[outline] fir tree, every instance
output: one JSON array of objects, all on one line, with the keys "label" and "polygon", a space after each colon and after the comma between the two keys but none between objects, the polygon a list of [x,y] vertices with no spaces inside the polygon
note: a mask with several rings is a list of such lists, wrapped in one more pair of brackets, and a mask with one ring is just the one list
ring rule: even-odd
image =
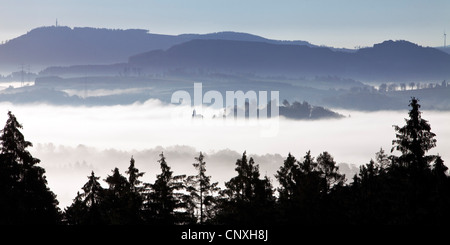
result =
[{"label": "fir tree", "polygon": [[421,115],[419,100],[413,97],[410,101],[411,110],[409,112],[409,119],[405,119],[406,124],[402,127],[395,125],[394,126],[396,133],[396,139],[392,141],[393,146],[391,152],[395,149],[402,153],[401,157],[395,158],[396,162],[402,166],[420,171],[424,170],[430,167],[430,163],[434,158],[434,156],[425,156],[426,152],[436,146],[435,134],[431,132],[431,127],[427,120],[423,119]]},{"label": "fir tree", "polygon": [[167,163],[164,154],[161,152],[159,162],[161,169],[161,174],[158,174],[154,183],[155,184],[148,184],[147,187],[148,191],[146,201],[146,219],[147,223],[154,224],[172,225],[183,221],[185,213],[179,210],[183,205],[180,200],[182,195],[178,191],[183,190],[183,183],[184,175],[177,176],[173,176],[173,173]]},{"label": "fir tree", "polygon": [[442,180],[447,179],[447,174],[448,167],[444,165],[444,161],[442,160],[441,156],[437,155],[434,162],[432,171],[436,178]]},{"label": "fir tree", "polygon": [[107,177],[105,180],[109,187],[105,192],[104,199],[101,206],[102,210],[105,214],[106,222],[109,224],[132,224],[136,220],[132,220],[132,216],[130,214],[130,210],[128,206],[131,193],[130,185],[127,179],[122,175],[120,173],[118,168],[113,169],[113,175]]},{"label": "fir tree", "polygon": [[133,193],[134,192],[140,192],[141,188],[142,181],[141,181],[138,179],[144,175],[144,172],[139,172],[139,168],[138,170],[135,166],[135,161],[133,157],[131,157],[130,164],[126,173],[129,177],[128,178],[128,182]]},{"label": "fir tree", "polygon": [[0,203],[0,223],[9,224],[51,224],[58,223],[61,218],[60,210],[57,206],[58,202],[55,195],[47,186],[47,182],[44,169],[37,165],[41,160],[35,158],[28,152],[27,148],[32,146],[32,142],[26,141],[20,130],[22,126],[17,120],[15,116],[9,111],[7,121],[5,127],[1,130],[0,143],[0,194],[1,198]]},{"label": "fir tree", "polygon": [[190,203],[191,210],[189,211],[192,213],[198,213],[198,223],[203,224],[214,217],[214,205],[216,204],[218,191],[220,190],[218,186],[218,182],[211,183],[211,176],[206,176],[206,163],[204,160],[204,155],[200,152],[199,156],[194,158],[196,162],[193,165],[197,172],[197,174],[193,176],[188,176],[186,186],[190,199],[186,202]]},{"label": "fir tree", "polygon": [[135,161],[133,157],[131,157],[130,164],[126,173],[128,176],[128,181],[130,189],[128,199],[128,204],[127,204],[129,211],[130,219],[132,223],[142,223],[143,194],[144,190],[143,182],[138,179],[143,176],[145,172],[140,172],[135,166]]},{"label": "fir tree", "polygon": [[95,176],[94,172],[92,171],[90,176],[88,176],[88,182],[82,186],[83,193],[78,193],[71,206],[66,209],[65,214],[66,219],[69,224],[81,224],[85,225],[104,224],[108,223],[107,219],[103,211],[103,204],[105,193],[105,191],[101,185],[98,181],[100,177]]},{"label": "fir tree", "polygon": [[275,201],[273,194],[273,189],[269,179],[266,177],[260,180],[259,166],[254,162],[253,158],[247,159],[246,151],[244,152],[242,158],[237,160],[235,169],[238,174],[225,183],[226,189],[222,191],[222,201],[219,210],[218,218],[219,223],[236,224],[268,224],[273,222],[273,212]]},{"label": "fir tree", "polygon": [[380,148],[380,151],[375,154],[376,163],[380,173],[383,173],[387,171],[391,166],[391,161],[390,157],[386,154],[383,148]]},{"label": "fir tree", "polygon": [[65,222],[66,222],[70,225],[81,225],[85,224],[86,215],[88,211],[87,212],[87,207],[84,202],[82,196],[78,191],[77,194],[73,201],[73,202],[70,206],[65,209],[64,216]]},{"label": "fir tree", "polygon": [[300,172],[300,168],[298,163],[294,156],[293,157],[289,152],[288,156],[284,162],[283,166],[278,170],[275,176],[280,184],[280,187],[278,188],[279,196],[279,201],[284,202],[290,200],[295,200],[297,196],[297,184]]},{"label": "fir tree", "polygon": [[97,181],[101,178],[96,176],[95,175],[94,171],[92,171],[90,176],[88,176],[88,182],[81,188],[84,192],[83,197],[84,195],[85,202],[88,207],[96,206],[100,205],[103,199],[104,194],[104,190],[100,183]]}]

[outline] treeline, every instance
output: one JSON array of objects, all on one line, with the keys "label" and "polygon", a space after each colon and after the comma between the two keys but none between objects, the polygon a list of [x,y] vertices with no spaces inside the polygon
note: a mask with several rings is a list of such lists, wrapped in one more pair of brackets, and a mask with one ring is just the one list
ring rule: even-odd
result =
[{"label": "treeline", "polygon": [[368,163],[361,166],[358,174],[349,181],[340,172],[333,157],[326,151],[314,158],[309,151],[299,159],[289,154],[274,176],[279,185],[275,189],[269,176],[261,176],[258,164],[244,152],[241,158],[236,160],[236,174],[221,188],[207,174],[205,157],[201,152],[194,159],[195,176],[175,175],[162,152],[158,161],[162,169],[153,183],[145,183],[141,180],[144,175],[136,166],[135,160],[131,157],[129,166],[123,175],[116,167],[104,180],[108,186],[104,189],[93,171],[74,199],[72,204],[63,211],[59,209],[56,197],[47,186],[44,169],[38,166],[39,161],[25,149],[32,144],[25,140],[20,131],[22,127],[11,112],[0,137],[0,224],[67,224],[71,225],[98,224],[190,225],[194,224],[268,226],[277,225],[345,224],[448,224],[450,219],[450,180],[447,174],[447,168],[439,155],[427,155],[428,151],[436,146],[435,134],[431,132],[430,124],[422,118],[417,98],[410,101],[411,110],[404,126],[395,126],[395,135],[391,152],[396,151],[397,155],[387,155],[382,148]]}]

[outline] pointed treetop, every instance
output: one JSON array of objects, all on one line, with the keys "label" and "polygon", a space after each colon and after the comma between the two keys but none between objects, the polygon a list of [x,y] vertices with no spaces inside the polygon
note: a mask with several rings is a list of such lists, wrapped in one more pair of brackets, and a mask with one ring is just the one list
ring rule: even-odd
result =
[{"label": "pointed treetop", "polygon": [[420,168],[427,168],[432,158],[425,156],[425,153],[436,146],[435,134],[431,132],[431,127],[427,120],[424,120],[421,116],[419,100],[412,96],[409,106],[412,108],[409,112],[409,118],[405,120],[406,124],[402,127],[395,125],[394,126],[396,133],[396,139],[392,141],[393,148],[392,146],[391,153],[394,149],[401,152],[402,156],[398,159],[401,164],[408,166],[416,165]]}]

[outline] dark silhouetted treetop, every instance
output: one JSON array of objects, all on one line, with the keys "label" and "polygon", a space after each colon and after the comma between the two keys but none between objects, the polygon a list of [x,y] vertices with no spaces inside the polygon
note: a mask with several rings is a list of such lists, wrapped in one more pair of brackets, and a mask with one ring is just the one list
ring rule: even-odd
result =
[{"label": "dark silhouetted treetop", "polygon": [[139,172],[139,168],[138,170],[135,166],[135,161],[133,157],[131,157],[130,164],[127,171],[126,170],[126,174],[128,174],[128,181],[132,190],[132,191],[136,192],[141,185],[142,183],[143,182],[138,179],[144,175],[144,172]]},{"label": "dark silhouetted treetop", "polygon": [[380,151],[376,153],[376,158],[375,156],[377,167],[378,167],[380,172],[384,172],[391,166],[392,162],[392,161],[388,155],[385,152],[383,148],[380,148]]},{"label": "dark silhouetted treetop", "polygon": [[191,212],[194,213],[197,218],[199,224],[203,224],[206,223],[214,217],[214,208],[217,202],[218,193],[220,189],[218,186],[218,182],[211,183],[211,176],[206,176],[206,163],[204,160],[204,156],[202,152],[200,152],[198,157],[194,158],[196,162],[192,163],[198,174],[192,176],[188,176],[186,180],[186,190],[189,194],[190,200],[186,202],[190,203]]},{"label": "dark silhouetted treetop", "polygon": [[68,224],[77,225],[89,225],[108,224],[109,222],[107,215],[105,214],[104,207],[105,194],[106,190],[102,187],[98,181],[101,178],[94,175],[96,174],[92,171],[90,176],[87,177],[88,181],[82,186],[83,193],[78,192],[71,206],[68,207],[65,211],[65,219]]},{"label": "dark silhouetted treetop", "polygon": [[32,147],[32,143],[25,140],[23,135],[20,131],[23,127],[17,120],[15,116],[8,110],[8,118],[3,130],[1,131],[2,135],[0,137],[1,150],[0,153],[6,155],[10,158],[18,163],[23,165],[32,166],[40,162],[40,160],[32,157],[30,153],[25,149],[28,147]]},{"label": "dark silhouetted treetop", "polygon": [[422,169],[428,168],[434,156],[425,156],[425,153],[436,146],[435,134],[431,132],[431,127],[427,120],[423,119],[421,116],[420,105],[414,96],[410,101],[411,110],[409,112],[409,118],[405,120],[406,124],[402,127],[395,125],[394,126],[396,133],[396,139],[392,141],[393,146],[391,152],[395,149],[401,152],[403,154],[395,160],[400,164],[407,167]]},{"label": "dark silhouetted treetop", "polygon": [[84,196],[87,207],[91,206],[98,205],[101,201],[103,197],[104,191],[103,187],[101,185],[98,181],[100,177],[95,176],[95,173],[92,171],[90,176],[88,176],[88,182],[81,188],[84,192],[83,196]]},{"label": "dark silhouetted treetop", "polygon": [[325,151],[325,152],[321,153],[317,158],[317,168],[321,175],[326,181],[325,191],[328,192],[335,186],[342,186],[345,182],[345,175],[340,174],[338,170],[339,169],[335,162],[333,158],[329,153]]},{"label": "dark silhouetted treetop", "polygon": [[433,168],[432,171],[435,176],[440,179],[446,179],[447,177],[447,172],[448,168],[449,167],[445,166],[444,162],[441,157],[442,156],[437,155],[435,159],[434,163],[432,167]]},{"label": "dark silhouetted treetop", "polygon": [[234,177],[224,184],[228,188],[227,195],[232,199],[246,201],[252,201],[256,199],[256,191],[257,185],[261,185],[260,180],[259,166],[255,164],[255,163],[252,157],[248,160],[247,157],[246,152],[244,152],[242,158],[237,160],[235,169],[238,174],[236,177]]},{"label": "dark silhouetted treetop", "polygon": [[277,172],[275,176],[280,184],[280,188],[277,188],[279,195],[279,200],[286,200],[293,199],[297,191],[297,182],[300,176],[300,168],[298,163],[294,156],[289,153],[284,163]]},{"label": "dark silhouetted treetop", "polygon": [[145,185],[139,180],[144,174],[144,172],[140,172],[135,166],[135,161],[133,157],[131,157],[130,164],[126,173],[128,176],[128,185],[130,189],[127,198],[127,214],[129,221],[129,223],[134,224],[138,224],[143,223],[143,214],[142,212],[144,199]]},{"label": "dark silhouetted treetop", "polygon": [[115,196],[120,198],[121,197],[127,194],[130,190],[130,185],[126,178],[122,175],[121,175],[119,170],[117,167],[112,171],[114,175],[108,176],[105,180],[107,184],[108,182],[109,188],[109,189],[112,193]]},{"label": "dark silhouetted treetop", "polygon": [[173,173],[167,163],[164,155],[162,152],[158,161],[160,165],[161,173],[157,175],[154,184],[148,184],[147,187],[148,188],[147,195],[145,202],[145,209],[147,209],[147,215],[146,219],[148,223],[167,225],[172,225],[178,223],[186,217],[182,217],[186,214],[178,209],[185,205],[181,202],[181,194],[177,192],[180,191],[184,188],[183,181],[186,175],[180,175],[174,176]]},{"label": "dark silhouetted treetop", "polygon": [[119,170],[120,169],[116,168],[112,171],[113,175],[107,177],[105,181],[108,183],[109,187],[105,192],[104,199],[102,203],[102,211],[107,223],[110,224],[140,224],[140,206],[135,205],[132,201],[136,201],[134,194],[126,177],[120,174]]},{"label": "dark silhouetted treetop", "polygon": [[1,133],[0,140],[0,224],[54,224],[59,222],[61,218],[56,196],[47,186],[47,182],[44,169],[36,165],[41,161],[35,158],[28,152],[27,148],[32,146],[32,142],[26,141],[20,130],[22,126],[17,120],[15,116],[9,111],[7,121]]},{"label": "dark silhouetted treetop", "polygon": [[248,159],[245,151],[241,158],[236,160],[236,169],[237,175],[225,183],[225,189],[221,191],[221,201],[218,210],[217,219],[218,223],[235,224],[240,224],[267,225],[273,222],[274,218],[273,213],[274,211],[275,199],[273,195],[273,188],[267,176],[260,180],[259,166],[254,162],[253,158]]}]

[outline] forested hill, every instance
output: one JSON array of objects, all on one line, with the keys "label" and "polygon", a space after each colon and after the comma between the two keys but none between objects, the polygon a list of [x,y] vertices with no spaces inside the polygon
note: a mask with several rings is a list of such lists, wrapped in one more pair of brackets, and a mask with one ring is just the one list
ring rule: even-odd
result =
[{"label": "forested hill", "polygon": [[270,42],[221,39],[194,39],[173,46],[165,50],[159,49],[132,55],[119,64],[96,66],[60,66],[50,67],[42,71],[41,75],[70,76],[88,74],[115,75],[122,74],[125,69],[133,71],[140,76],[157,75],[178,72],[201,74],[219,73],[224,74],[251,74],[263,76],[307,77],[324,76],[335,76],[365,81],[376,81],[383,82],[390,81],[401,82],[436,80],[441,81],[450,79],[450,55],[437,49],[421,46],[405,41],[387,41],[352,52],[337,51],[326,47],[319,47],[308,45],[296,45],[282,42],[276,43]]},{"label": "forested hill", "polygon": [[267,39],[262,37],[246,33],[228,32],[223,32],[204,34],[194,34],[168,35],[151,33],[147,30],[139,29],[126,29],[128,30],[82,27],[77,27],[73,28],[62,26],[50,26],[36,28],[21,36],[4,42],[0,46],[0,63],[2,70],[15,71],[20,64],[30,65],[34,69],[38,68],[41,69],[51,66],[87,65],[100,64],[111,64],[115,63],[126,62],[130,56],[141,53],[153,50],[164,50],[181,43],[195,39],[209,39],[253,41],[272,43],[276,44],[313,45],[303,41],[280,41]]},{"label": "forested hill", "polygon": [[425,79],[445,79],[450,77],[450,55],[437,49],[424,47],[405,41],[386,41],[369,48],[364,48],[352,53],[348,52],[339,52],[323,47],[315,47],[295,45],[277,45],[260,42],[248,42],[224,40],[193,40],[188,42],[176,45],[165,51],[152,51],[130,57],[128,65],[135,67],[140,67],[148,72],[155,71],[164,71],[180,69],[191,70],[208,70],[224,72],[238,72],[268,75],[312,76],[321,75],[334,75],[364,80],[377,80],[381,81],[392,80],[399,81]]}]

